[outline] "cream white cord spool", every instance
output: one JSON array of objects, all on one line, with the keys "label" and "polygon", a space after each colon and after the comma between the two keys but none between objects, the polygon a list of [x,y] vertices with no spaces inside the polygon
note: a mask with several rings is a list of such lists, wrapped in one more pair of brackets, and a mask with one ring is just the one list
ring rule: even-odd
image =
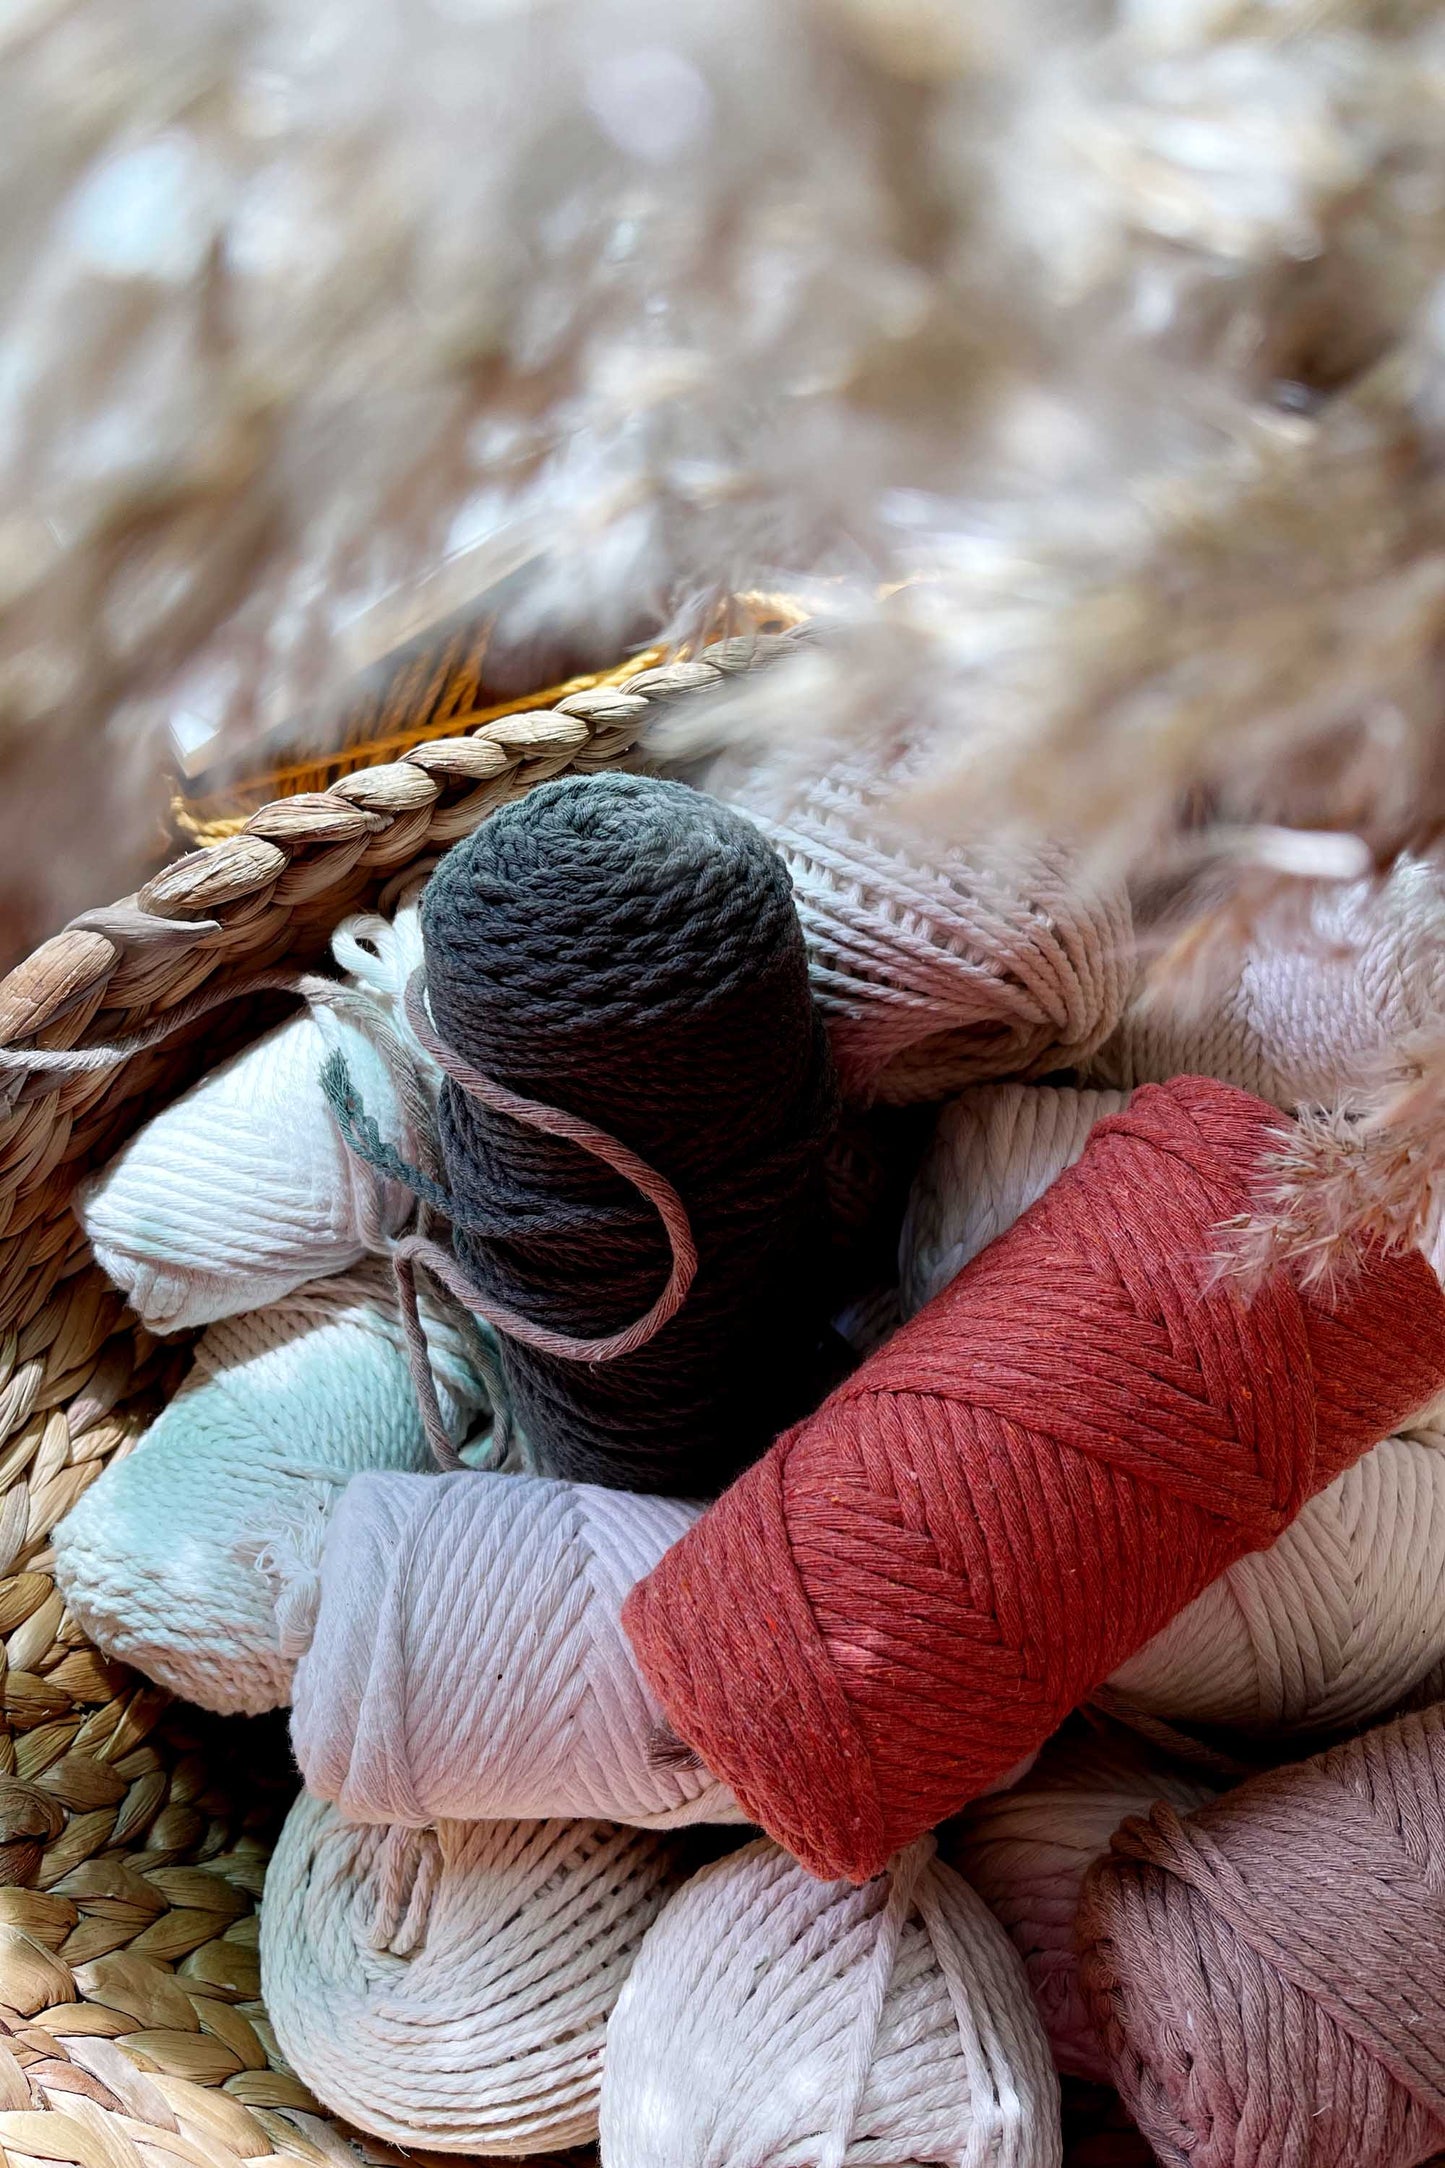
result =
[{"label": "cream white cord spool", "polygon": [[863,2168],[863,2164],[939,2163],[958,2168],[1055,2168],[1062,2151],[1057,2085],[1018,1960],[975,1892],[936,1857],[931,1837],[898,1854],[884,1875],[862,1886],[816,1881],[770,1840],[760,1839],[699,1872],[671,1901],[647,1936],[609,2026],[601,2114],[602,2168]]},{"label": "cream white cord spool", "polygon": [[938,1099],[974,1080],[1075,1066],[1109,1035],[1121,1013],[1133,972],[1131,916],[1123,892],[1092,887],[1067,848],[983,844],[961,849],[908,829],[866,777],[834,777],[799,789],[761,772],[721,786],[766,832],[787,861],[807,944],[814,993],[825,1013],[845,1095],[899,1104]]},{"label": "cream white cord spool", "polygon": [[[342,1486],[361,1468],[428,1469],[432,1463],[413,1393],[391,1274],[377,1261],[351,1274],[316,1283],[265,1309],[214,1325],[203,1335],[185,1385],[128,1457],[111,1463],[55,1532],[56,1576],[72,1611],[96,1644],[192,1702],[226,1713],[254,1713],[288,1701],[298,1634],[305,1635],[323,1529]],[[434,1320],[433,1349],[453,1435],[461,1437],[482,1393],[452,1328]]]},{"label": "cream white cord spool", "polygon": [[1244,1557],[1113,1675],[1110,1686],[1147,1713],[1181,1724],[1224,1725],[1271,1735],[1341,1731],[1394,1713],[1445,1656],[1445,1449],[1410,1437],[1387,1438],[1308,1505],[1268,1551]]},{"label": "cream white cord spool", "polygon": [[410,1140],[390,1069],[361,1021],[369,1011],[404,1033],[399,1004],[408,974],[422,959],[417,907],[411,902],[391,921],[361,913],[338,927],[332,950],[349,975],[352,1002],[338,1011],[319,1001],[212,1071],[147,1124],[77,1193],[76,1211],[102,1268],[152,1330],[187,1330],[280,1300],[308,1280],[348,1270],[402,1228],[415,1205],[405,1186],[381,1179],[347,1152],[318,1080],[326,1055],[341,1050],[387,1141],[407,1150]]},{"label": "cream white cord spool", "polygon": [[962,1093],[941,1110],[932,1141],[915,1177],[900,1242],[900,1273],[904,1316],[916,1314],[974,1257],[1016,1221],[1082,1152],[1093,1123],[1127,1104],[1127,1092],[1089,1091],[1011,1083],[978,1087]]},{"label": "cream white cord spool", "polygon": [[1090,1080],[1126,1088],[1188,1072],[1213,1074],[1285,1107],[1331,1104],[1367,1077],[1371,1061],[1416,1032],[1438,1033],[1445,1022],[1445,875],[1440,866],[1408,856],[1399,859],[1385,880],[1321,885],[1297,920],[1269,922],[1245,949],[1224,987],[1201,1004],[1142,988],[1132,997],[1118,1028],[1089,1062]]},{"label": "cream white cord spool", "polygon": [[624,1597],[696,1518],[699,1508],[679,1502],[533,1476],[465,1472],[422,1479],[386,1474],[360,1475],[336,1506],[322,1552],[314,1635],[297,1669],[292,1737],[307,1785],[357,1821],[423,1823],[439,1818],[580,1815],[661,1828],[743,1818],[732,1794],[687,1757],[658,1755],[663,1714],[642,1680],[619,1620]]},{"label": "cream white cord spool", "polygon": [[1193,1773],[1168,1764],[1113,1726],[1101,1737],[1073,1725],[1043,1749],[1032,1770],[1014,1789],[979,1800],[939,1835],[943,1853],[982,1895],[1010,1938],[1022,1961],[1058,2069],[1067,2075],[1108,2083],[1109,2071],[1079,1993],[1073,1924],[1084,1875],[1122,1821],[1164,1798],[1185,1812],[1215,1796],[1215,1787]]},{"label": "cream white cord spool", "polygon": [[332,1806],[303,1794],[291,1810],[267,1874],[261,1921],[262,1987],[268,2013],[286,2058],[323,2103],[363,2129],[397,2144],[484,2155],[524,2155],[585,2143],[595,2136],[606,2022],[648,1926],[696,1856],[683,1840],[596,1822],[442,1822],[430,1829],[350,1825]]}]

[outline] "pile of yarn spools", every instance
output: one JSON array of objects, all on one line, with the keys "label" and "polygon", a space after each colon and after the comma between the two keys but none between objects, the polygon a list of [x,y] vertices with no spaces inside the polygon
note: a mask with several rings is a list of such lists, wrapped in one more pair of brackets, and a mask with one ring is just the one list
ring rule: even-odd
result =
[{"label": "pile of yarn spools", "polygon": [[733,805],[670,781],[603,774],[546,784],[485,822],[395,912],[344,926],[331,991],[178,1099],[87,1185],[78,1206],[99,1260],[156,1330],[204,1328],[189,1381],[130,1456],[107,1469],[56,1535],[57,1570],[73,1613],[100,1645],[215,1710],[287,1705],[304,1785],[273,1857],[262,1910],[263,1987],[281,2049],[331,2109],[396,2144],[516,2156],[600,2138],[605,2168],[818,2168],[915,2163],[1044,2168],[1065,2158],[1059,2080],[1113,2085],[1160,2161],[1218,2168],[1409,2168],[1445,2140],[1445,1440],[1429,1410],[1445,1383],[1445,1295],[1425,1254],[1373,1250],[1326,1292],[1283,1266],[1253,1286],[1217,1268],[1221,1229],[1248,1213],[1292,1107],[1327,1103],[1394,1033],[1445,1011],[1445,886],[1423,865],[1334,894],[1187,1027],[1137,1003],[1129,905],[1089,884],[1065,848],[929,847],[867,782],[739,788]]}]

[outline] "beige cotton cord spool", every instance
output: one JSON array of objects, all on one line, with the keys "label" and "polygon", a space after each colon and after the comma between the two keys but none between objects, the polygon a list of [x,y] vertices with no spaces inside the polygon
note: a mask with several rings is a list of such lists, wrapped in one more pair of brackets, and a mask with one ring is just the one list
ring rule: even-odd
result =
[{"label": "beige cotton cord spool", "polygon": [[900,1242],[900,1277],[904,1316],[914,1315],[991,1242],[1013,1225],[1063,1170],[1079,1159],[1094,1123],[1128,1103],[1126,1092],[1004,1083],[966,1089],[941,1109],[933,1135],[912,1185]]},{"label": "beige cotton cord spool", "polygon": [[[422,960],[417,904],[412,899],[389,921],[375,913],[356,914],[340,923],[332,952],[348,976],[344,983],[297,976],[293,986],[309,998],[305,1009],[204,1076],[137,1132],[106,1166],[78,1187],[75,1209],[101,1267],[152,1330],[187,1330],[282,1299],[309,1280],[350,1269],[401,1231],[416,1203],[403,1184],[382,1178],[348,1151],[319,1084],[326,1056],[343,1053],[390,1143],[417,1149],[397,1082],[402,1067],[387,1049],[407,1032],[400,1004],[408,975]],[[418,1048],[407,1049],[419,1079],[428,1067]]]},{"label": "beige cotton cord spool", "polygon": [[359,2127],[403,2147],[488,2155],[525,2155],[586,2143],[596,2135],[606,2022],[648,1926],[696,1859],[685,1840],[591,1821],[442,1822],[417,1830],[346,1823],[333,1806],[303,1794],[289,1814],[268,1872],[261,1922],[262,1988],[282,2052],[322,2102]]},{"label": "beige cotton cord spool", "polygon": [[1115,1726],[1092,1730],[1076,1718],[1047,1746],[1017,1786],[976,1802],[939,1834],[942,1854],[984,1899],[1009,1936],[1024,1966],[1056,2066],[1066,2076],[1107,2083],[1109,2066],[1088,2015],[1079,1981],[1074,1924],[1084,1877],[1122,1822],[1163,1798],[1185,1812],[1216,1796],[1219,1786]]},{"label": "beige cotton cord spool", "polygon": [[1109,1685],[1135,1707],[1174,1723],[1234,1727],[1266,1737],[1336,1733],[1398,1710],[1445,1657],[1445,1450],[1411,1436],[1385,1439],[1308,1506],[1269,1550],[1242,1558],[1113,1676]]},{"label": "beige cotton cord spool", "polygon": [[602,2168],[864,2168],[864,2164],[940,2163],[952,2168],[1057,2168],[1062,2150],[1056,2080],[1017,1958],[979,1898],[923,1838],[898,1855],[882,1876],[861,1886],[817,1881],[765,1837],[704,1868],[674,1896],[647,1935],[609,2025],[601,2111]]},{"label": "beige cotton cord spool", "polygon": [[292,1741],[306,1783],[356,1821],[422,1823],[438,1818],[579,1815],[660,1828],[743,1819],[735,1799],[690,1756],[659,1752],[663,1713],[643,1681],[619,1620],[625,1596],[696,1519],[699,1507],[672,1500],[529,1475],[468,1472],[431,1477],[359,1474],[336,1505],[316,1570],[302,1565],[290,1601],[315,1621],[296,1673]]},{"label": "beige cotton cord spool", "polygon": [[1445,1018],[1445,871],[1436,863],[1406,854],[1383,879],[1317,885],[1303,911],[1270,919],[1246,945],[1224,985],[1202,1000],[1142,982],[1133,992],[1116,1029],[1087,1064],[1091,1081],[1126,1088],[1195,1070],[1238,1084],[1283,1107],[1330,1104],[1364,1081],[1380,1056],[1418,1032],[1438,1033]]},{"label": "beige cotton cord spool", "polygon": [[[190,1701],[219,1712],[252,1714],[287,1703],[304,1620],[297,1607],[337,1498],[360,1469],[429,1470],[432,1460],[413,1393],[392,1275],[379,1260],[309,1285],[270,1306],[212,1325],[200,1340],[187,1381],[129,1455],[112,1461],[55,1532],[56,1578],[74,1615],[100,1647]],[[485,1403],[463,1341],[444,1319],[430,1321],[434,1361],[450,1433],[459,1441]]]},{"label": "beige cotton cord spool", "polygon": [[[1227,1726],[1262,1734],[1327,1734],[1392,1713],[1445,1658],[1445,1438],[1426,1426],[1382,1442],[1306,1506],[1273,1546],[1240,1559],[1114,1675],[1109,1684],[1136,1709],[1172,1724]],[[910,1198],[899,1260],[906,1309],[918,1308],[1020,1215],[1080,1153],[1094,1123],[1127,1101],[1126,1092],[1005,1084],[976,1087],[944,1108]]]},{"label": "beige cotton cord spool", "polygon": [[909,824],[874,776],[843,772],[801,785],[776,771],[761,770],[716,786],[761,826],[786,860],[806,940],[814,994],[824,1011],[845,1096],[901,1104],[938,1099],[976,1079],[1036,1075],[1085,1060],[1115,1027],[1132,977],[1132,920],[1123,891],[1090,881],[1066,845],[947,844]]}]

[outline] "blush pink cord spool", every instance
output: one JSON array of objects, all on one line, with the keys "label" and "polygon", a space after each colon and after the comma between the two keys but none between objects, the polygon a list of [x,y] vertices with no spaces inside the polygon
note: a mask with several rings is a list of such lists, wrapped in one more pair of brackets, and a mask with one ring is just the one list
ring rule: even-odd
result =
[{"label": "blush pink cord spool", "polygon": [[1126,1822],[1085,1882],[1077,1923],[1082,1989],[1124,2101],[1166,2168],[1415,2168],[1445,2146],[1445,1708],[1438,1706],[1380,1728],[1297,1766],[1270,1772],[1188,1816],[1161,1802],[1146,1819]]}]

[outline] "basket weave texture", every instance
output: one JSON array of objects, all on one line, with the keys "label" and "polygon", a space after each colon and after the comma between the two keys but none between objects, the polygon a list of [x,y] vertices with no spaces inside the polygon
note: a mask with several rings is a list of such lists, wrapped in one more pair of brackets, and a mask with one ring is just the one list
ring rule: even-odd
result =
[{"label": "basket weave texture", "polygon": [[655,704],[709,689],[774,657],[789,635],[744,635],[612,685],[420,743],[401,759],[354,770],[323,792],[286,796],[252,814],[239,833],[169,864],[131,900],[78,918],[0,982],[0,2168],[67,2162],[82,2168],[225,2168],[282,2155],[312,2163],[402,2159],[330,2120],[280,2058],[259,1997],[256,1908],[270,1846],[294,1785],[282,1724],[204,1720],[100,1655],[70,1618],[52,1577],[51,1531],[110,1458],[129,1449],[185,1373],[188,1347],[150,1336],[94,1267],[69,1206],[75,1183],[203,1068],[276,1019],[275,998],[237,1000],[120,1066],[64,1075],[5,1072],[4,1049],[101,1047],[139,1035],[198,992],[319,957],[337,921],[540,781],[628,761]]}]

